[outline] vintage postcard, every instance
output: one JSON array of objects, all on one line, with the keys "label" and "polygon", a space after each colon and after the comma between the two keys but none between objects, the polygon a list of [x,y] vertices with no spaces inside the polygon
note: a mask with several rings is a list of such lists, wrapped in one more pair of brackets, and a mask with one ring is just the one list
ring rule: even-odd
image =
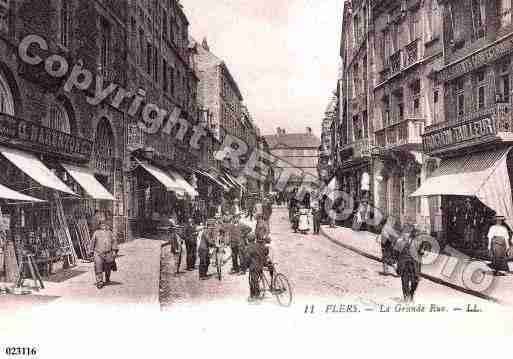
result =
[{"label": "vintage postcard", "polygon": [[[373,354],[432,356],[437,349],[445,355],[492,355],[500,346],[488,342],[513,335],[513,25],[511,0],[0,0],[0,358],[154,358],[167,356],[290,357]],[[475,337],[480,345],[467,345]]]}]

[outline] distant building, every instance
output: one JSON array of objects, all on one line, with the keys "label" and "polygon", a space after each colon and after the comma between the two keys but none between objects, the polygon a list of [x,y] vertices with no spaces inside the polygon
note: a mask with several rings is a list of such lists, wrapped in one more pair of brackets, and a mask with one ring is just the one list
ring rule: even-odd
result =
[{"label": "distant building", "polygon": [[263,136],[269,145],[269,149],[272,155],[280,159],[278,166],[274,168],[275,182],[278,176],[284,171],[291,176],[286,187],[289,189],[299,186],[302,182],[306,185],[314,184],[317,187],[317,168],[319,149],[321,142],[319,138],[313,134],[311,128],[308,127],[304,133],[286,133],[285,129],[277,128],[276,135],[269,135]]}]

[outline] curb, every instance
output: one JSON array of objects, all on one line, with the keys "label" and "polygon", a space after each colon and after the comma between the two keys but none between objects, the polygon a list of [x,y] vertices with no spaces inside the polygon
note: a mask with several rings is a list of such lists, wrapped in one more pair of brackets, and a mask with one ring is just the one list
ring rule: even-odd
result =
[{"label": "curb", "polygon": [[[487,295],[480,292],[469,289],[430,275],[425,273],[420,272],[420,276],[430,281],[470,295],[499,304],[505,304],[505,302],[496,298],[492,296]],[[333,243],[337,245],[352,251],[365,257],[378,262],[383,263],[381,258],[371,254],[351,245],[341,242],[343,241],[338,240],[327,234],[321,225],[320,233],[327,239]]]}]

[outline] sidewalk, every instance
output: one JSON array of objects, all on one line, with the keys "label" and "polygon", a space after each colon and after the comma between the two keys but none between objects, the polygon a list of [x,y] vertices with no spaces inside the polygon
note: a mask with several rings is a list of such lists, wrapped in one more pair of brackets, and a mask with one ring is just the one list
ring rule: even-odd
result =
[{"label": "sidewalk", "polygon": [[[78,266],[68,269],[74,276],[61,282],[54,282],[44,281],[45,289],[32,292],[39,296],[59,297],[48,305],[52,307],[64,304],[118,305],[128,310],[142,305],[153,310],[160,310],[159,295],[160,263],[162,241],[143,239],[136,240],[121,244],[119,248],[119,256],[116,260],[118,271],[112,273],[111,278],[112,284],[98,290],[95,285],[94,264],[79,261]],[[26,279],[24,285],[32,285],[32,279]]]},{"label": "sidewalk", "polygon": [[[472,259],[454,250],[449,249],[450,254],[446,252],[439,254],[429,252],[423,258],[428,262],[422,265],[422,276],[437,283],[486,299],[496,301],[502,304],[513,305],[513,279],[511,273],[504,276],[494,276],[488,265],[489,262]],[[363,231],[361,232],[343,227],[330,228],[329,226],[321,226],[321,232],[331,241],[376,261],[381,261],[381,249],[375,234]],[[484,276],[480,273],[484,272]]]}]

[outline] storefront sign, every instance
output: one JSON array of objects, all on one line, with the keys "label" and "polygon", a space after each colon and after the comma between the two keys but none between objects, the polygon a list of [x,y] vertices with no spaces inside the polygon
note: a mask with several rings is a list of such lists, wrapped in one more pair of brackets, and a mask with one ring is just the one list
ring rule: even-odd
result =
[{"label": "storefront sign", "polygon": [[32,151],[37,151],[43,153],[49,152],[78,158],[82,160],[90,160],[92,149],[92,142],[88,140],[67,134],[63,132],[48,128],[35,123],[12,117],[4,114],[0,114],[0,142],[4,142],[8,141],[9,144],[17,144]]},{"label": "storefront sign", "polygon": [[448,66],[441,70],[437,78],[442,81],[449,81],[484,65],[497,60],[513,50],[513,36],[510,36],[489,47],[482,50],[459,62]]},{"label": "storefront sign", "polygon": [[445,129],[441,131],[424,136],[423,139],[424,151],[432,151],[440,148],[489,135],[493,135],[496,134],[496,123],[490,118],[485,118],[477,120]]}]

